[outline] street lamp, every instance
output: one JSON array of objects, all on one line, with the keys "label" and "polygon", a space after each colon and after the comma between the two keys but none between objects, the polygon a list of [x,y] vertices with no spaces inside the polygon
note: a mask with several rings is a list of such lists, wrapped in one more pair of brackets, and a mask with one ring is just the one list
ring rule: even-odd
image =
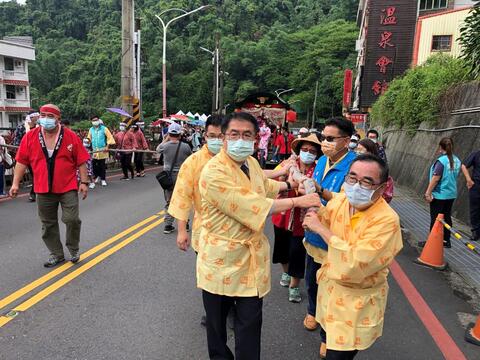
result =
[{"label": "street lamp", "polygon": [[275,93],[277,97],[280,97],[281,94],[295,90],[293,89],[295,88],[292,88],[288,89],[279,89],[275,90]]},{"label": "street lamp", "polygon": [[213,104],[212,110],[212,114],[214,112],[213,110],[218,111],[219,107],[219,92],[220,82],[219,78],[220,74],[219,65],[219,50],[217,46],[214,51],[212,51],[204,47],[200,47],[200,49],[212,55],[212,63],[215,67],[215,77],[214,82],[215,88]]},{"label": "street lamp", "polygon": [[[176,8],[168,9],[157,15],[155,15],[157,19],[161,22],[163,29],[163,44],[162,67],[162,86],[163,108],[163,118],[166,118],[167,114],[166,99],[166,50],[167,30],[169,25],[175,21],[179,19],[187,16],[194,13],[207,8],[211,5],[205,5],[193,10],[188,12],[182,9]],[[172,19],[166,23],[162,20],[161,16],[171,11],[178,11],[183,12],[183,14]]]}]

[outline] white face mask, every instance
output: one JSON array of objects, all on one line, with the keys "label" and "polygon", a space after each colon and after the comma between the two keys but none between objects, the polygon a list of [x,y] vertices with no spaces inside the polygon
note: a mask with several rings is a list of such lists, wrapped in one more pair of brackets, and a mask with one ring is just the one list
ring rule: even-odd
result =
[{"label": "white face mask", "polygon": [[378,140],[375,138],[369,138],[370,140],[376,144],[378,143]]},{"label": "white face mask", "polygon": [[249,141],[241,139],[237,140],[227,140],[227,152],[230,157],[234,160],[238,162],[245,161],[248,157],[252,155],[254,151],[254,147],[255,141]]},{"label": "white face mask", "polygon": [[121,131],[125,131],[126,127],[124,126],[120,126],[119,129]]},{"label": "white face mask", "polygon": [[369,190],[361,188],[359,183],[354,184],[356,185],[351,185],[345,182],[343,185],[346,196],[350,204],[354,207],[361,207],[373,204],[372,197],[376,189],[369,189]]},{"label": "white face mask", "polygon": [[92,125],[95,127],[99,126],[100,125],[100,121],[92,121]]},{"label": "white face mask", "polygon": [[307,151],[300,151],[300,159],[304,164],[309,165],[315,162],[316,158],[316,155],[314,155]]}]

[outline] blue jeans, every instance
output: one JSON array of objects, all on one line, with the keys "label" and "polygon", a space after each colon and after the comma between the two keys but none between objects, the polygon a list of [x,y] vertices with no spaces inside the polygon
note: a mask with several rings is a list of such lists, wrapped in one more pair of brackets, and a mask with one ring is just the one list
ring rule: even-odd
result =
[{"label": "blue jeans", "polygon": [[0,163],[0,195],[3,195],[4,193],[4,169],[5,171],[3,164]]},{"label": "blue jeans", "polygon": [[305,281],[307,290],[308,300],[308,305],[307,310],[309,315],[315,316],[316,312],[317,293],[318,287],[316,279],[316,272],[320,269],[321,265],[315,262],[311,256],[307,254],[306,270],[305,275]]}]

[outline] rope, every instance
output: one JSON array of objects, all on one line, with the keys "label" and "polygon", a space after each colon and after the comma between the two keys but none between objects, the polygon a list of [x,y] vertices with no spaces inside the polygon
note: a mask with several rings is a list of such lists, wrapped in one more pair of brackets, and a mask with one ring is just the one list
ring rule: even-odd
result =
[{"label": "rope", "polygon": [[[109,150],[104,150],[90,151],[89,154],[93,154],[98,153],[105,152],[105,151],[117,153],[115,152],[126,152],[133,153],[131,152],[138,153],[150,153],[155,154],[158,152],[151,150],[137,150],[133,149],[129,150],[125,149],[107,149]],[[5,144],[0,144],[0,147],[5,147],[14,149],[18,149],[20,147],[18,146],[11,145]]]},{"label": "rope", "polygon": [[469,249],[478,255],[480,255],[480,252],[475,245],[468,241],[463,240],[463,238],[461,234],[454,228],[448,224],[443,219],[437,218],[438,221],[442,223],[445,228],[451,231],[452,234],[459,240]]}]

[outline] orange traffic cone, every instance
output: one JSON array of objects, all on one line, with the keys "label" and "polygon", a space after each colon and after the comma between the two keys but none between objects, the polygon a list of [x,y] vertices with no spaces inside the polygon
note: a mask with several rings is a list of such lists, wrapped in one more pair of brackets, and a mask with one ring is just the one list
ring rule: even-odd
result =
[{"label": "orange traffic cone", "polygon": [[414,260],[415,263],[433,268],[439,270],[446,270],[447,264],[444,260],[443,235],[444,231],[442,223],[437,220],[440,219],[444,219],[444,214],[439,214],[435,223],[430,233],[426,243],[420,256],[420,257]]},{"label": "orange traffic cone", "polygon": [[465,340],[473,344],[478,345],[480,346],[480,316],[478,316],[476,323],[476,324],[471,323],[467,328],[465,336]]}]

